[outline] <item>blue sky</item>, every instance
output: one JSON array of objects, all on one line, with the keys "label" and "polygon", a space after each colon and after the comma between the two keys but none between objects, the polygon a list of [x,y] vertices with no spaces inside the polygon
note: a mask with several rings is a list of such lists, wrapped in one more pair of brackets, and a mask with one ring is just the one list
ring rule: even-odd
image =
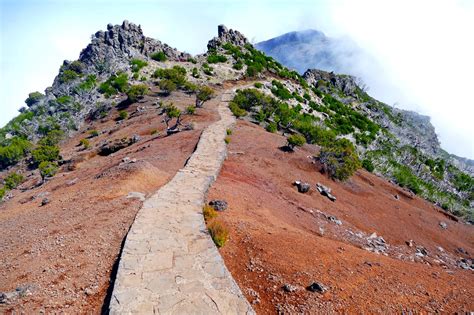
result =
[{"label": "blue sky", "polygon": [[156,38],[177,48],[194,54],[203,52],[209,39],[216,35],[217,24],[223,24],[241,31],[252,41],[261,41],[290,31],[314,28],[334,37],[349,36],[375,58],[383,67],[383,73],[373,73],[372,77],[386,83],[387,88],[368,91],[389,104],[397,103],[398,107],[415,110],[431,116],[444,148],[453,153],[474,159],[474,125],[471,121],[474,116],[474,99],[471,95],[474,69],[474,38],[471,33],[474,28],[474,0],[441,0],[395,1],[390,0],[274,1],[217,1],[95,0],[76,1],[70,0],[0,0],[0,126],[15,116],[30,91],[42,91],[51,84],[64,59],[72,60],[77,59],[81,50],[88,44],[91,34],[106,27],[107,23],[119,24],[125,19],[141,25],[147,36]]}]

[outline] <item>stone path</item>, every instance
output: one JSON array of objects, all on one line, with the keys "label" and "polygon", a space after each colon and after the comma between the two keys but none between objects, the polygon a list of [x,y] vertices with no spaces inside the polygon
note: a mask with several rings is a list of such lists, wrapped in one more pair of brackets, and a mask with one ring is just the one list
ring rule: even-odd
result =
[{"label": "stone path", "polygon": [[236,121],[227,106],[232,94],[228,93],[221,96],[218,107],[221,119],[209,126],[203,131],[196,150],[184,168],[179,171],[172,180],[144,202],[127,236],[120,261],[109,308],[111,314],[254,314],[253,310],[245,298],[226,267],[216,247],[207,232],[202,213],[202,208],[206,192],[217,176],[226,155],[226,146],[224,140],[227,129]]}]

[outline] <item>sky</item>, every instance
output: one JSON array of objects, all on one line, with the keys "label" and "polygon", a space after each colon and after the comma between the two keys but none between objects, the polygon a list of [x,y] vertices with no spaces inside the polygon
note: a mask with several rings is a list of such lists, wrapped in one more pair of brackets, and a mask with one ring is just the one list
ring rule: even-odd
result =
[{"label": "sky", "polygon": [[[474,99],[471,95],[474,81],[474,1],[470,0],[357,0],[290,0],[286,1],[228,0],[191,1],[127,0],[0,0],[0,127],[18,114],[17,110],[23,106],[29,92],[40,91],[51,85],[63,61],[77,59],[81,50],[87,46],[93,33],[105,29],[108,23],[119,24],[126,19],[142,26],[145,35],[158,39],[180,50],[195,54],[204,52],[208,40],[216,36],[218,23],[241,31],[253,42],[265,40],[291,31],[317,29],[332,37],[349,37],[374,58],[380,67],[374,67],[377,71],[367,71],[371,77],[367,81],[378,82],[376,89],[368,91],[384,102],[430,116],[440,139],[442,147],[451,153],[474,159]],[[354,66],[362,66],[354,59]]]}]

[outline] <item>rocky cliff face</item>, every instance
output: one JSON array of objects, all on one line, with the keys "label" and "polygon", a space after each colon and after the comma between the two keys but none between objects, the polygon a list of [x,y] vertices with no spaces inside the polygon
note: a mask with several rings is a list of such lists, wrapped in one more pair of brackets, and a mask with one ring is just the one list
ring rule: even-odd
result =
[{"label": "rocky cliff face", "polygon": [[230,29],[230,30],[224,25],[218,25],[218,36],[213,38],[209,41],[207,46],[208,50],[215,50],[224,44],[227,43],[231,44],[235,46],[244,47],[248,43],[249,43],[246,37],[238,31]]}]

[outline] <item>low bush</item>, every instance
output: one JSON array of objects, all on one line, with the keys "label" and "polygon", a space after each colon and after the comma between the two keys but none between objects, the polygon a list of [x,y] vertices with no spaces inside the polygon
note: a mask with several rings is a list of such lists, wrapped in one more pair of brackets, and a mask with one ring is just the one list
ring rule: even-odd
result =
[{"label": "low bush", "polygon": [[177,87],[177,86],[172,80],[166,79],[164,79],[159,82],[159,86],[161,91],[164,95],[169,95],[174,91],[176,91]]},{"label": "low bush", "polygon": [[218,213],[217,212],[213,207],[209,205],[205,205],[203,208],[203,214],[205,222],[209,222],[216,217],[217,217]]},{"label": "low bush", "polygon": [[39,145],[51,146],[55,146],[58,145],[61,140],[64,139],[65,135],[63,131],[59,129],[55,129],[48,132],[47,135],[40,139],[38,142]]},{"label": "low bush", "polygon": [[277,124],[274,122],[270,122],[266,127],[266,129],[268,132],[275,133],[277,130]]},{"label": "low bush", "polygon": [[36,164],[42,164],[40,163],[46,161],[48,162],[52,162],[56,161],[60,159],[60,150],[58,146],[44,145],[40,145],[31,152],[33,160]]},{"label": "low bush", "polygon": [[211,76],[213,75],[213,71],[214,71],[213,67],[209,66],[209,64],[207,63],[203,63],[202,67],[202,71],[207,75]]},{"label": "low bush", "polygon": [[95,130],[91,130],[87,133],[89,133],[89,137],[91,137],[91,138],[99,136],[99,132],[98,131],[94,129]]},{"label": "low bush", "polygon": [[14,165],[19,162],[23,158],[24,158],[31,148],[32,144],[27,140],[15,137],[6,145],[0,147],[0,169],[3,169],[9,166]]},{"label": "low bush", "polygon": [[79,78],[81,76],[76,72],[72,70],[68,69],[66,70],[65,70],[59,75],[59,79],[60,83],[67,83],[71,81],[73,81]]},{"label": "low bush", "polygon": [[124,110],[120,110],[118,114],[119,114],[118,119],[119,120],[124,120],[128,118],[128,112]]},{"label": "low bush", "polygon": [[44,182],[45,179],[53,177],[57,172],[58,170],[58,166],[56,162],[44,161],[39,164],[39,168],[40,174]]},{"label": "low bush", "polygon": [[208,86],[201,86],[197,89],[196,98],[196,106],[201,108],[204,103],[212,98],[214,94],[214,90]]},{"label": "low bush", "polygon": [[371,160],[368,159],[364,159],[362,162],[362,167],[368,171],[371,172],[373,172],[375,168]]},{"label": "low bush", "polygon": [[10,190],[15,188],[21,184],[24,181],[24,177],[22,175],[15,172],[14,172],[10,174],[4,179],[4,184],[6,189]]},{"label": "low bush", "polygon": [[147,85],[143,84],[139,84],[135,85],[131,85],[129,89],[128,89],[126,93],[128,98],[129,103],[133,103],[141,99],[148,93],[148,89]]},{"label": "low bush", "polygon": [[232,132],[233,133],[231,129],[226,129],[226,135],[230,136],[231,134],[232,136]]},{"label": "low bush", "polygon": [[255,82],[254,85],[254,87],[259,89],[263,87],[263,84],[259,82]]},{"label": "low bush", "polygon": [[228,229],[224,224],[219,221],[215,220],[214,220],[208,224],[208,230],[213,240],[217,247],[219,247],[219,248],[224,246],[228,239],[229,233]]},{"label": "low bush", "polygon": [[165,79],[169,80],[174,83],[177,87],[179,87],[183,86],[186,82],[186,69],[182,67],[178,66],[174,66],[173,68],[166,69],[162,68],[158,69],[153,73],[153,77],[156,78]]},{"label": "low bush", "polygon": [[227,58],[225,56],[216,54],[210,54],[207,58],[207,62],[210,64],[218,63],[222,63],[227,61]]},{"label": "low bush", "polygon": [[233,114],[237,117],[242,117],[246,115],[247,113],[244,109],[240,108],[239,105],[233,102],[230,102],[229,104],[229,108]]},{"label": "low bush", "polygon": [[28,97],[25,101],[25,102],[29,108],[30,107],[38,102],[45,97],[45,95],[37,91],[35,92],[31,92]]},{"label": "low bush", "polygon": [[300,147],[303,146],[306,142],[306,141],[305,137],[299,134],[291,134],[287,139],[287,145],[292,151],[296,146]]},{"label": "low bush", "polygon": [[107,97],[109,97],[118,93],[119,92],[125,93],[129,86],[128,79],[128,75],[125,73],[121,72],[116,75],[112,75],[108,80],[102,83],[99,87],[99,92],[103,94]]},{"label": "low bush", "polygon": [[194,106],[188,106],[186,109],[186,113],[190,115],[194,115],[196,110],[196,107]]},{"label": "low bush", "polygon": [[195,67],[192,69],[192,75],[194,78],[198,78],[200,77],[198,69]]},{"label": "low bush", "polygon": [[231,138],[228,136],[226,136],[224,140],[226,144],[229,144],[231,142]]},{"label": "low bush", "polygon": [[132,68],[132,72],[137,73],[143,68],[147,66],[149,64],[145,61],[140,59],[132,59],[130,62],[130,64]]},{"label": "low bush", "polygon": [[158,51],[160,52],[156,52],[150,55],[151,58],[156,61],[163,62],[167,60],[166,54],[162,51]]},{"label": "low bush", "polygon": [[96,75],[90,74],[92,75],[88,75],[85,80],[78,85],[78,89],[81,90],[85,91],[89,91],[96,87],[97,83],[97,79]]},{"label": "low bush", "polygon": [[84,138],[80,140],[80,146],[81,144],[84,149],[88,149],[90,146],[90,141],[88,139]]},{"label": "low bush", "polygon": [[346,139],[339,139],[331,144],[322,147],[320,153],[319,159],[323,166],[324,171],[332,178],[344,181],[354,174],[354,173],[360,166],[360,162],[354,147],[350,141]]}]

